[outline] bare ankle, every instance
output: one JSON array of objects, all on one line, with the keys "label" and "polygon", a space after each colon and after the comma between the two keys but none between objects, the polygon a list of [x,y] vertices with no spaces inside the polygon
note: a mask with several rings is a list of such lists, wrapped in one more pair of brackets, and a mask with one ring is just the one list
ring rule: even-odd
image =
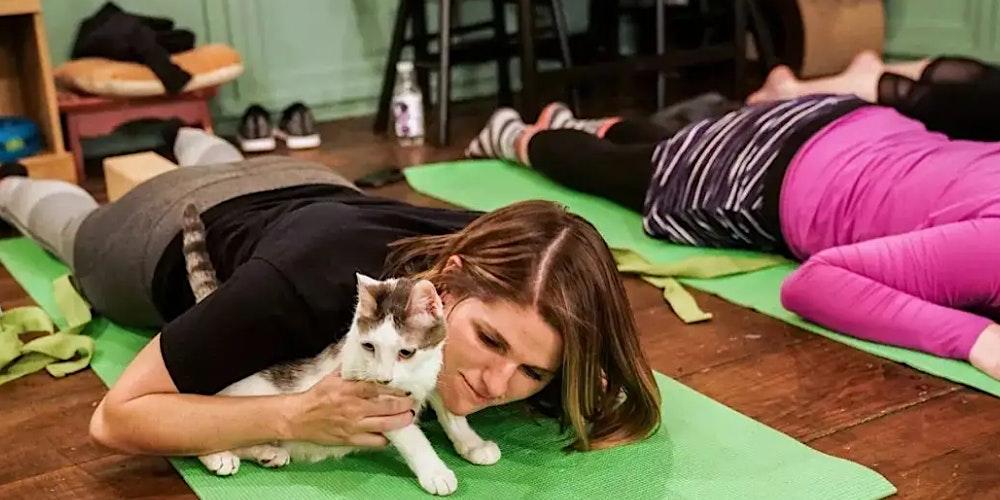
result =
[{"label": "bare ankle", "polygon": [[765,102],[788,99],[800,96],[800,83],[801,83],[789,67],[784,65],[780,65],[773,68],[769,73],[762,87],[747,99],[747,104],[754,104]]},{"label": "bare ankle", "polygon": [[879,72],[883,69],[884,65],[882,58],[874,51],[868,49],[857,54],[849,65],[847,70],[855,69],[859,69],[867,71],[873,69]]}]

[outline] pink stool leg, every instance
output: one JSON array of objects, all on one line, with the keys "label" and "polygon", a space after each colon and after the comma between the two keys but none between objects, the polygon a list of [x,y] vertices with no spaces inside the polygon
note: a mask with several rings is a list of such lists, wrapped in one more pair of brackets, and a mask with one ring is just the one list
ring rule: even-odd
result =
[{"label": "pink stool leg", "polygon": [[66,117],[67,131],[67,140],[69,150],[73,156],[77,174],[77,182],[80,183],[86,179],[85,166],[85,159],[81,141],[80,124],[80,119],[78,115],[71,113],[67,113]]}]

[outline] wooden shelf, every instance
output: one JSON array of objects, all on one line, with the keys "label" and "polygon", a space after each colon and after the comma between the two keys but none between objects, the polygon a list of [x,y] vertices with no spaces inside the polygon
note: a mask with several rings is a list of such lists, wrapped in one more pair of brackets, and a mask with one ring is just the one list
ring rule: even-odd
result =
[{"label": "wooden shelf", "polygon": [[69,157],[64,148],[63,140],[44,24],[39,0],[0,0],[0,115],[24,116],[38,125],[47,152],[21,161],[27,166],[32,177],[45,177],[77,182],[75,163],[62,161]]},{"label": "wooden shelf", "polygon": [[0,16],[32,14],[40,13],[41,9],[40,0],[0,0]]}]

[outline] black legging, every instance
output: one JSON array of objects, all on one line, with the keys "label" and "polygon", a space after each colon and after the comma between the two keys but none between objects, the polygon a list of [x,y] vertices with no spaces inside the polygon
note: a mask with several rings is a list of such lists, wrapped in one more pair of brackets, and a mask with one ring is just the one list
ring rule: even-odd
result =
[{"label": "black legging", "polygon": [[656,145],[670,136],[668,130],[643,120],[623,120],[611,126],[602,139],[588,133],[571,129],[544,130],[534,134],[528,145],[528,156],[532,167],[552,179],[570,188],[604,197],[625,207],[641,212],[652,171],[651,159]]},{"label": "black legging", "polygon": [[941,132],[954,139],[989,141],[1000,141],[1000,69],[975,60],[963,58],[937,58],[924,69],[918,81],[894,73],[884,73],[878,81],[878,103],[895,109],[907,116],[922,122],[929,130]]},{"label": "black legging", "polygon": [[[671,136],[668,130],[643,120],[624,120],[609,128],[603,139],[578,130],[564,129],[539,131],[531,139],[528,146],[528,157],[533,168],[565,186],[606,198],[628,208],[641,212],[652,171],[652,155],[657,144]],[[917,81],[891,73],[882,74],[878,84],[878,104],[896,109],[905,115],[922,122],[931,130],[939,131],[955,139],[1000,141],[1000,69],[974,60],[958,58],[939,58],[930,63]]]}]

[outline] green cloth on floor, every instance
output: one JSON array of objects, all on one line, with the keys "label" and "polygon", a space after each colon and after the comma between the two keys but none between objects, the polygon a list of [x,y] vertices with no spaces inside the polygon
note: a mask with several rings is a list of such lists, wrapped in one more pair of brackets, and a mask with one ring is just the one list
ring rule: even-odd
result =
[{"label": "green cloth on floor", "polygon": [[712,319],[712,314],[702,311],[691,294],[683,288],[676,278],[716,278],[755,271],[766,268],[788,263],[787,259],[777,256],[766,255],[758,257],[712,256],[689,257],[675,262],[651,263],[633,250],[613,248],[612,252],[619,271],[628,274],[635,274],[648,283],[662,290],[664,298],[682,321],[689,324]]},{"label": "green cloth on floor", "polygon": [[[554,422],[531,420],[516,408],[497,408],[472,415],[471,424],[483,435],[498,442],[504,455],[496,466],[474,466],[457,457],[437,423],[424,425],[439,454],[456,473],[460,484],[453,498],[527,498],[550,499],[576,498],[657,499],[875,499],[894,494],[895,488],[880,475],[855,463],[822,454],[770,428],[736,412],[664,376],[656,374],[663,400],[663,424],[655,435],[639,444],[588,453],[564,453]],[[427,498],[396,451],[389,450],[349,456],[342,460],[309,465],[296,464],[277,470],[265,470],[249,463],[234,477],[221,478],[208,474],[196,459],[172,459],[172,463],[199,496],[206,499],[325,498]],[[51,282],[67,270],[33,243],[22,239],[0,240],[0,260],[28,293],[51,314],[56,311]],[[98,348],[91,367],[107,384],[112,383],[153,333],[127,329],[97,317],[86,332],[96,338]]]},{"label": "green cloth on floor", "polygon": [[[489,211],[524,199],[543,199],[560,202],[595,225],[611,247],[631,250],[654,264],[675,263],[693,257],[764,257],[766,254],[744,251],[701,248],[675,245],[648,236],[643,232],[641,215],[606,200],[565,188],[528,169],[496,161],[460,161],[406,169],[405,174],[412,187],[421,193],[468,208]],[[976,388],[1000,397],[1000,382],[979,371],[966,362],[938,357],[924,353],[862,340],[834,332],[808,322],[783,308],[780,303],[779,294],[781,282],[795,269],[796,264],[790,262],[765,268],[758,271],[711,279],[689,278],[679,279],[682,283],[717,295],[736,304],[752,308],[770,316],[878,356],[909,365],[919,370]]]},{"label": "green cloth on floor", "polygon": [[[0,313],[0,385],[45,368],[52,376],[61,377],[78,371],[88,366],[94,351],[94,339],[80,334],[87,326],[91,318],[89,307],[69,284],[68,275],[58,278],[53,285],[53,293],[57,298],[57,309],[69,320],[66,329],[54,333],[54,325],[47,313],[38,307],[21,307]],[[25,343],[20,338],[24,333],[48,333]]]}]

